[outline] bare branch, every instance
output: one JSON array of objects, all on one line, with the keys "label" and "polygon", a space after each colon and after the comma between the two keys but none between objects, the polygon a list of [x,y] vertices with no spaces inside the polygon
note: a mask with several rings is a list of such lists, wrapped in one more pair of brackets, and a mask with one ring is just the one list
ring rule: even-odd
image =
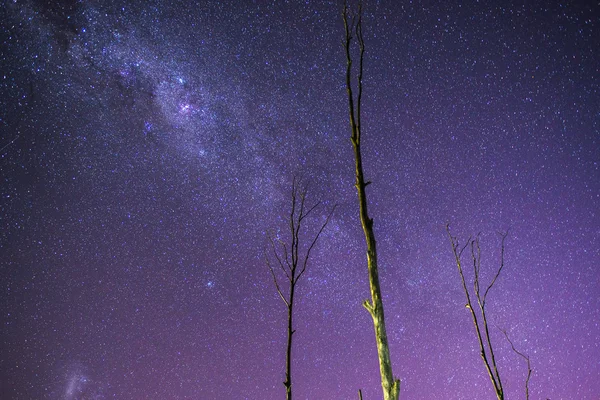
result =
[{"label": "bare branch", "polygon": [[473,263],[474,277],[474,282],[473,284],[476,297],[480,306],[482,305],[480,293],[479,273],[480,269],[481,257],[481,251],[479,243],[479,235],[477,235],[475,239],[471,241],[471,254]]},{"label": "bare branch", "polygon": [[481,252],[479,244],[479,234],[477,238],[477,264],[478,264],[475,278],[477,281],[477,293],[478,301],[481,311],[488,347],[498,386],[502,392],[502,384],[495,357],[494,351],[490,337],[487,316],[485,310],[485,304],[488,293],[498,278],[504,266],[504,241],[506,237],[506,233],[502,235],[501,254],[501,264],[496,274],[484,293],[482,298],[479,292],[479,276]]},{"label": "bare branch", "polygon": [[289,303],[288,301],[283,294],[279,286],[277,279],[273,270],[270,266],[269,266],[274,282],[277,291],[284,303],[289,307]]},{"label": "bare branch", "polygon": [[304,220],[309,214],[319,206],[321,205],[321,201],[317,201],[309,210],[304,213],[301,213],[299,220],[300,221]]},{"label": "bare branch", "polygon": [[266,250],[265,252],[265,259],[268,267],[270,271],[277,291],[283,301],[286,305],[287,306],[289,306],[289,304],[282,292],[280,288],[279,284],[274,271],[271,265],[270,260],[268,256]]},{"label": "bare branch", "polygon": [[303,265],[301,270],[297,277],[296,281],[300,279],[300,278],[304,273],[306,269],[310,254],[313,248],[317,242],[320,236],[328,224],[337,206],[337,204],[332,207],[332,208],[327,217],[325,221],[322,225],[320,229],[314,238],[308,249],[304,258]]},{"label": "bare branch", "polygon": [[531,368],[530,360],[529,356],[526,355],[516,349],[508,334],[506,330],[501,330],[503,329],[498,328],[505,336],[506,340],[508,341],[511,346],[513,351],[520,356],[526,360],[527,364],[528,371],[527,376],[525,383],[525,388],[526,400],[529,400],[529,384],[530,378],[533,372]]},{"label": "bare branch", "polygon": [[369,312],[372,317],[374,313],[374,307],[369,299],[365,299],[362,304],[365,309]]},{"label": "bare branch", "polygon": [[282,240],[283,239],[277,238],[277,242],[281,247],[283,250],[283,257],[280,257],[284,260],[281,262],[282,268],[286,273],[287,275],[287,271],[283,267],[283,265],[287,266],[287,268],[291,273],[293,262],[292,264],[292,260],[290,260],[288,249],[286,243]]},{"label": "bare branch", "polygon": [[[277,250],[275,243],[275,241],[269,235],[270,244],[271,242],[272,252],[277,260],[280,267],[283,271],[289,280],[291,280],[291,277],[287,270],[286,271],[285,265],[280,256]],[[289,262],[287,259],[287,250],[284,243],[283,245],[285,257],[285,262],[289,267]],[[278,243],[282,244],[282,242],[278,239]]]},{"label": "bare branch", "polygon": [[501,259],[500,266],[497,272],[492,281],[486,290],[485,294],[484,295],[483,300],[484,304],[488,293],[498,278],[504,266],[504,264],[505,240],[508,234],[508,231],[507,231],[503,233],[499,233],[501,236]]},{"label": "bare branch", "polygon": [[[461,249],[458,254],[460,258],[462,255],[462,254],[466,248],[470,245],[472,239],[473,238],[469,237],[464,245]],[[454,237],[450,239],[452,240],[456,239],[456,246],[454,247],[458,248],[459,244],[458,238]],[[449,228],[447,225],[447,229]]]}]

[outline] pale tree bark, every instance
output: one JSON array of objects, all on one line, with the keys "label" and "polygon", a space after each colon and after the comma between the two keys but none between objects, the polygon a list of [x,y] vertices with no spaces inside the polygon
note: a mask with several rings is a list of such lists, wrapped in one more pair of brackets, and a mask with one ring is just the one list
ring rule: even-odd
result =
[{"label": "pale tree bark", "polygon": [[[505,395],[503,386],[496,361],[493,344],[490,336],[486,305],[487,296],[499,277],[504,267],[505,240],[508,232],[500,233],[501,239],[501,250],[499,267],[490,283],[482,294],[480,279],[481,275],[481,250],[478,236],[469,238],[464,245],[460,245],[459,240],[451,234],[449,224],[447,224],[446,229],[452,248],[462,285],[466,298],[466,307],[471,315],[480,350],[480,354],[498,400],[504,400]],[[469,247],[473,270],[473,293],[468,289],[462,262],[462,254]],[[513,344],[505,330],[501,330],[510,344],[514,352],[527,360],[528,372],[525,384],[525,395],[527,400],[529,399],[529,381],[532,373],[529,357],[518,351]],[[477,308],[472,305],[472,295],[477,303]]]},{"label": "pale tree bark", "polygon": [[[383,304],[378,273],[377,255],[375,235],[373,229],[373,219],[369,217],[366,187],[371,182],[365,182],[362,163],[361,146],[361,110],[363,65],[365,48],[362,30],[362,1],[359,1],[357,11],[352,14],[346,2],[342,13],[345,31],[344,45],[347,63],[346,78],[346,85],[348,98],[352,145],[354,150],[356,187],[358,194],[360,218],[365,237],[367,248],[367,261],[371,300],[366,300],[363,304],[370,314],[373,320],[384,400],[397,400],[400,392],[400,381],[393,376],[386,330]],[[352,65],[351,46],[355,39],[358,46],[358,72],[356,80],[356,103],[353,91],[352,78]]]},{"label": "pale tree bark", "polygon": [[[273,279],[276,290],[287,309],[286,371],[284,384],[286,391],[286,400],[292,400],[292,348],[293,336],[296,331],[293,324],[295,294],[297,289],[297,284],[306,271],[311,253],[331,218],[335,209],[335,205],[329,212],[325,220],[310,241],[308,247],[303,248],[301,244],[304,235],[303,231],[305,219],[322,204],[318,201],[310,206],[306,203],[308,187],[302,184],[299,179],[294,178],[292,185],[291,198],[291,209],[288,216],[289,237],[287,241],[269,234],[270,251],[265,251],[265,259]],[[281,287],[279,276],[287,283],[287,291]],[[278,274],[276,270],[282,270]]]}]

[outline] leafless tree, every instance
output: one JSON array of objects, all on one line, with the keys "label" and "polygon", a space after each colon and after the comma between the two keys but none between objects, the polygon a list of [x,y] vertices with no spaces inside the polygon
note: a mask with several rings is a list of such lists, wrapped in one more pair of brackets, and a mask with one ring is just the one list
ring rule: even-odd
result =
[{"label": "leafless tree", "polygon": [[[289,230],[289,238],[283,239],[277,236],[269,235],[269,251],[265,250],[265,259],[273,279],[276,290],[287,309],[286,375],[283,383],[286,389],[286,400],[292,400],[292,382],[291,363],[293,334],[296,332],[293,326],[294,301],[298,282],[307,269],[310,254],[330,220],[335,209],[335,205],[331,210],[317,232],[309,243],[308,247],[302,245],[304,223],[307,217],[321,205],[320,200],[309,206],[307,202],[308,185],[303,185],[299,179],[294,178],[292,183],[291,200],[291,209],[288,216]],[[288,290],[282,289],[281,280],[285,281]]]},{"label": "leafless tree", "polygon": [[[342,14],[345,31],[345,36],[343,42],[347,62],[346,77],[346,82],[351,132],[351,141],[354,149],[356,186],[358,195],[361,225],[363,229],[367,246],[367,262],[371,296],[371,300],[365,300],[363,304],[371,315],[374,325],[384,400],[397,400],[400,392],[400,381],[393,376],[386,330],[383,305],[378,273],[376,242],[373,227],[373,219],[368,215],[366,188],[371,182],[365,182],[362,163],[361,146],[361,119],[362,81],[365,46],[362,29],[362,1],[359,0],[356,12],[351,12],[347,2],[345,2]],[[353,63],[351,47],[355,40],[358,47],[358,72],[356,80],[356,102],[353,90],[352,77]]]},{"label": "leafless tree", "polygon": [[[493,386],[498,400],[504,400],[504,392],[489,332],[489,326],[485,307],[488,293],[494,285],[498,278],[504,266],[504,242],[506,237],[506,233],[501,234],[502,238],[501,253],[501,261],[500,266],[491,282],[482,295],[480,287],[480,281],[481,251],[479,243],[479,236],[469,238],[464,245],[460,246],[459,240],[451,235],[448,223],[446,228],[450,241],[467,302],[465,307],[470,311],[474,325],[480,349],[480,354]],[[479,313],[479,318],[477,312],[471,301],[471,294],[468,288],[462,265],[461,257],[465,249],[470,248],[474,271],[473,286],[474,295],[478,305]]]},{"label": "leafless tree", "polygon": [[[490,335],[486,304],[488,294],[497,281],[504,267],[505,240],[508,232],[500,232],[501,240],[500,264],[491,282],[482,293],[480,278],[481,274],[481,252],[479,236],[471,237],[462,246],[457,238],[451,235],[449,224],[447,224],[446,229],[451,245],[466,298],[466,308],[470,311],[480,349],[480,354],[498,400],[504,400],[504,391],[496,360],[492,341]],[[469,290],[463,269],[462,258],[463,252],[469,248],[473,269],[473,294]],[[530,365],[529,357],[516,350],[506,331],[501,330],[515,353],[526,359],[528,367],[528,373],[525,385],[526,400],[529,400],[529,382],[532,371]],[[473,307],[472,296],[474,296],[477,306]]]}]

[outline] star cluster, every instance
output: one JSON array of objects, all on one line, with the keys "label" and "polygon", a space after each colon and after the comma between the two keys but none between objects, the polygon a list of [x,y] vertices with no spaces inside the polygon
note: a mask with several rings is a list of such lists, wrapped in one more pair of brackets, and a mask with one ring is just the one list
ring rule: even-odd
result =
[{"label": "star cluster", "polygon": [[[340,2],[334,1],[252,1],[241,2],[10,0],[1,8],[0,139],[0,302],[1,306],[0,399],[283,399],[286,313],[264,259],[268,231],[285,238],[292,177],[305,177],[311,201],[323,201],[312,223],[321,222],[335,203],[336,211],[315,250],[298,290],[293,355],[293,397],[305,399],[351,399],[361,389],[366,400],[382,395],[371,319],[360,303],[369,296],[364,239],[358,216],[348,118]],[[363,153],[370,205],[380,255],[380,274],[393,369],[402,382],[401,399],[489,399],[495,397],[481,360],[445,228],[447,222],[462,241],[481,232],[483,281],[489,282],[498,266],[500,242],[497,232],[508,230],[505,269],[487,300],[490,323],[508,331],[517,348],[530,356],[533,370],[530,386],[531,398],[596,399],[600,390],[600,105],[599,6],[591,2],[480,2],[366,1],[364,19],[366,42],[363,111]],[[491,333],[508,399],[523,397],[527,367],[495,327]]]}]

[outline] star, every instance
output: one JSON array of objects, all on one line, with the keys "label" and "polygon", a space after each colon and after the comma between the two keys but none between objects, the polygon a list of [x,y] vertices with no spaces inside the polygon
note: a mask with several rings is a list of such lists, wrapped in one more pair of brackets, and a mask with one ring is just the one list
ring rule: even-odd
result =
[{"label": "star", "polygon": [[[302,223],[310,232],[336,203],[336,212],[312,252],[303,280],[297,285],[292,358],[294,398],[325,399],[355,398],[360,388],[365,399],[382,397],[372,320],[361,304],[370,295],[364,235],[359,221],[345,79],[341,10],[339,2],[134,2],[117,0],[110,2],[7,1],[2,20],[2,72],[0,76],[0,294],[3,354],[0,361],[1,399],[107,398],[128,399],[283,399],[287,312],[264,260],[268,232],[285,243],[290,240],[290,186],[295,175],[309,182],[307,197],[323,205]],[[364,0],[365,62],[361,113],[363,164],[379,259],[379,271],[393,371],[402,381],[402,399],[484,399],[493,397],[445,227],[448,221],[460,243],[481,232],[481,285],[490,283],[501,256],[497,232],[506,230],[505,267],[485,302],[491,323],[505,329],[515,347],[532,358],[531,398],[596,399],[600,389],[596,367],[600,355],[599,230],[600,188],[598,156],[598,6],[582,2],[517,5],[475,2],[380,2]],[[499,330],[489,331],[508,398],[523,396],[527,367]],[[468,288],[473,287],[472,264],[467,256],[465,270]]]}]

